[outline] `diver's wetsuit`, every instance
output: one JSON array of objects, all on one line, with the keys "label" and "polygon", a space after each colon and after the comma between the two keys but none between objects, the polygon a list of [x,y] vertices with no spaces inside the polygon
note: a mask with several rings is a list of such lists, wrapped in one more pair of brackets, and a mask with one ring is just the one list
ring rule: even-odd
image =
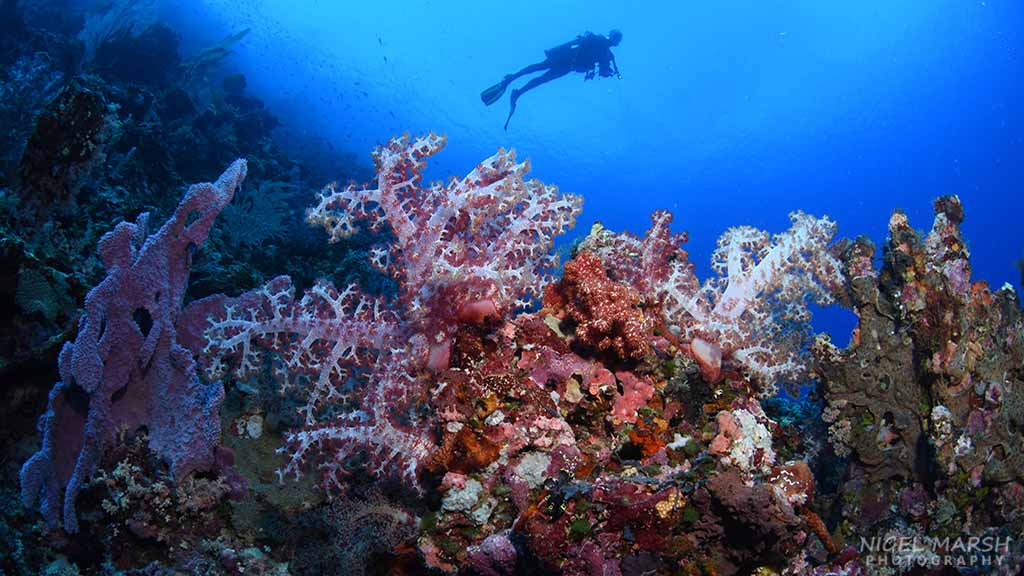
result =
[{"label": "diver's wetsuit", "polygon": [[541,75],[531,79],[521,88],[511,90],[510,111],[504,126],[507,130],[508,123],[515,110],[519,97],[524,93],[540,85],[573,72],[585,73],[585,79],[591,79],[598,75],[602,77],[620,76],[611,47],[617,46],[622,37],[621,32],[613,30],[608,37],[587,32],[571,41],[545,51],[545,60],[525,67],[513,74],[506,75],[500,83],[484,91],[480,97],[488,106],[500,98],[509,83],[522,76],[535,72],[544,71]]}]

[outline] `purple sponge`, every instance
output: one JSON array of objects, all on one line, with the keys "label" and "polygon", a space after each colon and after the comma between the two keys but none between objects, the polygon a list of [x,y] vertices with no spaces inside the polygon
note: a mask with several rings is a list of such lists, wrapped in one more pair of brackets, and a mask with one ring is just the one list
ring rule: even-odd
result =
[{"label": "purple sponge", "polygon": [[193,251],[204,243],[216,217],[228,203],[246,175],[246,161],[237,159],[216,182],[192,185],[171,218],[155,234],[147,236],[148,213],[141,214],[135,224],[123,222],[101,238],[97,248],[107,270],[107,277],[88,294],[75,343],[66,343],[59,356],[60,380],[50,392],[48,408],[37,424],[43,436],[41,449],[24,464],[20,473],[22,501],[29,507],[37,504],[51,527],[60,525],[60,506],[63,501],[63,528],[70,533],[78,530],[75,502],[82,485],[87,482],[119,429],[147,427],[150,448],[168,461],[176,480],[192,471],[211,465],[220,436],[219,407],[225,394],[220,381],[204,385],[197,376],[193,356],[179,341],[178,325],[194,321],[182,307]]}]

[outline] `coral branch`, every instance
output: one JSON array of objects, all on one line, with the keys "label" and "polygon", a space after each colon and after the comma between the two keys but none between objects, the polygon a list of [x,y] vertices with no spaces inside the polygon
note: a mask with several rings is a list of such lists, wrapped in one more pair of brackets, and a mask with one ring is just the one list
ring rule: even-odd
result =
[{"label": "coral branch", "polygon": [[516,163],[514,153],[501,150],[460,180],[423,186],[422,175],[427,160],[445,146],[446,138],[432,134],[412,140],[408,135],[397,138],[373,152],[378,175],[376,188],[327,186],[316,205],[307,212],[308,222],[323,227],[334,241],[354,234],[359,221],[365,221],[374,231],[388,225],[396,237],[395,243],[375,250],[373,264],[400,280],[402,301],[408,320],[423,327],[450,329],[457,321],[458,311],[480,302],[490,302],[499,315],[527,305],[530,299],[539,298],[544,284],[549,280],[547,271],[557,265],[557,258],[549,252],[555,237],[571,227],[583,204],[578,196],[559,194],[557,188],[525,177],[529,170],[529,162]]}]

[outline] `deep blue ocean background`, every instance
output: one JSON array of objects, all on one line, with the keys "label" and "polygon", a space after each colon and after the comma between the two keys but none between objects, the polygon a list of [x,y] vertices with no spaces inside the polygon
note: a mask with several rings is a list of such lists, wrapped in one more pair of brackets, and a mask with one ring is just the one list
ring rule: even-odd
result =
[{"label": "deep blue ocean background", "polygon": [[[247,76],[251,92],[264,100],[283,121],[282,139],[301,143],[313,134],[367,161],[372,146],[405,131],[447,133],[450,145],[432,164],[431,176],[462,175],[500,147],[512,147],[532,161],[535,176],[585,197],[585,210],[572,234],[584,235],[596,219],[616,230],[644,231],[651,210],[668,207],[676,215],[675,228],[690,231],[689,251],[702,277],[719,234],[731,225],[747,224],[777,232],[788,227],[787,212],[798,209],[837,220],[841,236],[868,235],[881,244],[892,209],[903,208],[918,229],[931,227],[931,201],[941,194],[959,194],[967,211],[965,226],[976,277],[996,286],[1021,283],[1015,262],[1024,255],[1022,183],[1024,179],[1024,104],[1021,100],[1024,3],[1017,1],[916,1],[864,0],[848,3],[805,1],[634,2],[539,0],[515,3],[415,0],[376,2],[191,0],[167,5],[165,18],[183,34],[183,51],[197,50],[243,28],[252,28],[228,62]],[[502,130],[509,98],[486,108],[478,94],[506,74],[543,58],[543,51],[588,30],[604,34],[614,27],[625,35],[615,52],[623,78],[585,81],[581,75],[566,76],[524,95],[507,131]],[[815,320],[843,342],[854,321],[847,313],[829,311]]]}]

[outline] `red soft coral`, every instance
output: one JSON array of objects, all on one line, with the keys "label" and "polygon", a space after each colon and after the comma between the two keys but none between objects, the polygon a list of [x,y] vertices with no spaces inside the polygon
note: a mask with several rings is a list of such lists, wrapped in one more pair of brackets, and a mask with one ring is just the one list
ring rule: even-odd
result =
[{"label": "red soft coral", "polygon": [[638,359],[644,356],[650,348],[652,328],[640,307],[641,301],[639,293],[630,286],[610,280],[605,272],[601,259],[593,253],[582,252],[564,266],[564,277],[559,283],[549,285],[545,290],[544,302],[546,307],[576,323],[575,333],[580,343],[599,351],[611,353],[621,359]]}]

